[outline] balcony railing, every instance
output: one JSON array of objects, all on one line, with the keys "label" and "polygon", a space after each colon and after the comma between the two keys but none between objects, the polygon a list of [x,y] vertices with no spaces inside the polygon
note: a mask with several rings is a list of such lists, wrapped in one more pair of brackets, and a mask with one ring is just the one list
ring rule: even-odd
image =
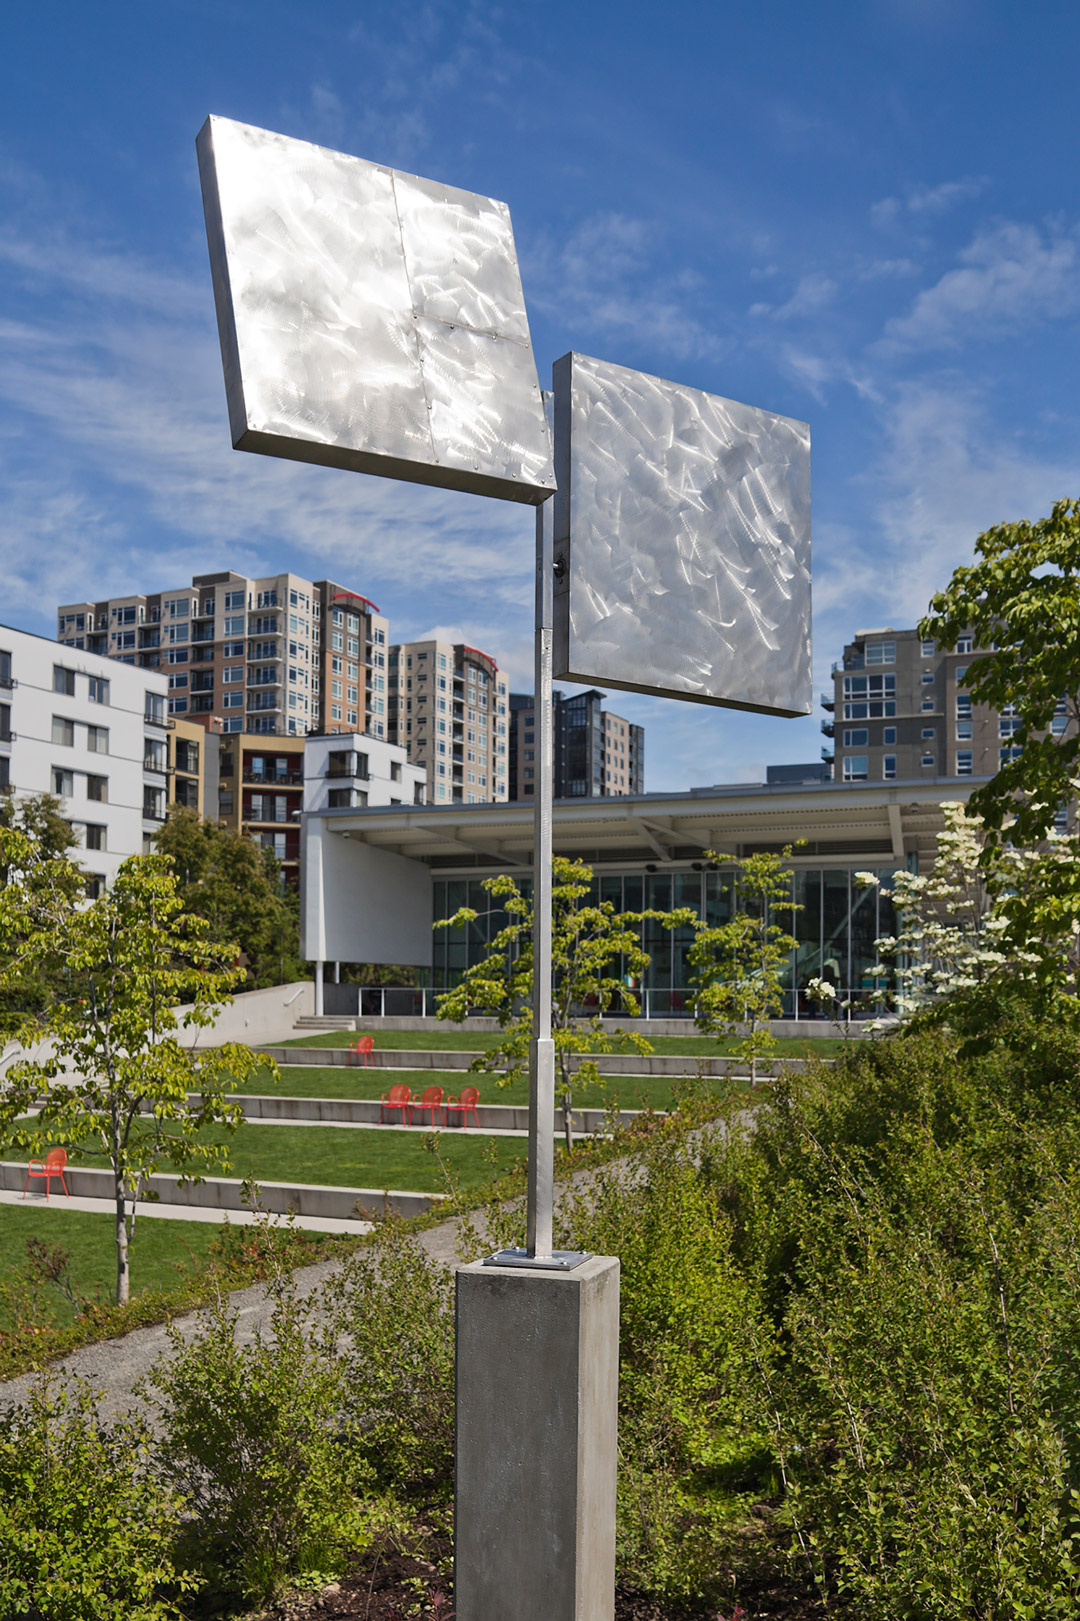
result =
[{"label": "balcony railing", "polygon": [[302,788],[304,779],[302,772],[297,772],[280,775],[264,774],[245,771],[242,776],[243,783],[267,788],[288,787]]}]

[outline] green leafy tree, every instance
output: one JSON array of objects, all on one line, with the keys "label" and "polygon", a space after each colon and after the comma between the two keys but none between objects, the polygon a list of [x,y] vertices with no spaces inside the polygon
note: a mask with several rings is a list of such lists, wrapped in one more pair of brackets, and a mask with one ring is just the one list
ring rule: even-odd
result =
[{"label": "green leafy tree", "polygon": [[[640,943],[642,918],[661,914],[616,912],[612,901],[588,902],[593,870],[585,863],[556,856],[553,863],[552,1032],[556,1050],[557,1086],[567,1148],[571,1147],[574,1085],[602,1085],[598,1065],[580,1054],[653,1051],[649,1042],[633,1030],[613,1029],[600,1021],[617,1004],[629,1018],[638,1015],[639,1003],[627,986],[627,979],[642,974],[651,959]],[[501,1034],[495,1048],[475,1059],[471,1069],[477,1072],[505,1071],[500,1084],[507,1085],[527,1071],[532,1028],[532,901],[521,893],[513,876],[504,875],[484,881],[483,886],[509,918],[493,939],[486,960],[467,969],[458,985],[439,1002],[438,1018],[460,1022],[476,1007],[498,1018]],[[474,908],[462,907],[452,918],[436,923],[436,927],[465,928],[479,917]]]},{"label": "green leafy tree", "polygon": [[229,938],[238,942],[248,986],[257,988],[286,982],[304,975],[299,955],[299,912],[296,892],[282,891],[279,866],[271,853],[260,849],[250,838],[201,818],[192,808],[175,806],[156,838],[156,850],[172,858],[185,910],[208,921],[215,938]]},{"label": "green leafy tree", "polygon": [[[1080,689],[1080,501],[1065,500],[1055,503],[1049,518],[998,525],[977,538],[975,564],[956,569],[946,590],[934,596],[918,631],[945,648],[955,648],[961,635],[972,634],[976,646],[986,649],[968,666],[966,682],[973,701],[1000,710],[1012,704],[1020,724],[1011,741],[1021,753],[1003,764],[991,781],[975,791],[968,802],[990,830],[989,848],[1001,842],[1006,830],[1009,841],[1029,846],[1046,835],[1061,804],[1070,798],[1080,759],[1078,693]],[[1072,726],[1058,736],[1052,732],[1052,720],[1063,704]]]},{"label": "green leafy tree", "polygon": [[[777,1046],[769,1021],[783,1013],[784,977],[796,940],[774,921],[777,910],[792,913],[791,874],[784,861],[791,859],[792,846],[786,846],[781,857],[771,852],[756,853],[736,863],[732,914],[724,924],[709,924],[690,912],[679,918],[697,931],[687,956],[697,1004],[696,1024],[704,1033],[717,1038],[743,1032],[733,1050],[749,1064],[752,1081],[756,1082],[760,1066],[768,1061]],[[714,862],[722,859],[710,851],[706,853]]]},{"label": "green leafy tree", "polygon": [[[185,910],[169,860],[161,855],[132,857],[123,863],[111,889],[91,903],[78,907],[61,881],[50,887],[42,874],[57,862],[35,861],[34,846],[23,832],[0,830],[0,858],[9,869],[9,882],[0,895],[0,988],[19,982],[28,971],[64,980],[65,993],[26,1021],[18,1035],[24,1050],[45,1040],[45,1056],[19,1058],[8,1067],[0,1107],[0,1128],[10,1148],[37,1156],[58,1144],[85,1156],[103,1157],[111,1171],[114,1198],[118,1304],[128,1301],[136,1201],[150,1176],[163,1165],[189,1176],[228,1169],[227,1147],[205,1139],[206,1126],[235,1128],[243,1118],[240,1106],[226,1095],[265,1063],[244,1046],[231,1043],[196,1055],[182,1044],[177,1031],[210,1027],[237,978],[235,944],[216,939],[209,923]],[[40,1112],[31,1120],[22,1119],[36,1102]]]},{"label": "green leafy tree", "polygon": [[[23,882],[44,892],[57,889],[74,901],[83,891],[87,877],[71,856],[79,841],[69,820],[64,816],[60,799],[46,793],[16,798],[12,795],[0,796],[0,830],[17,831],[29,841],[29,863],[21,875]],[[0,1035],[11,1037],[29,1015],[41,1012],[53,996],[63,994],[65,969],[62,963],[56,976],[28,968],[21,978],[0,987]],[[0,885],[8,883],[9,873],[6,863],[0,861]]]}]

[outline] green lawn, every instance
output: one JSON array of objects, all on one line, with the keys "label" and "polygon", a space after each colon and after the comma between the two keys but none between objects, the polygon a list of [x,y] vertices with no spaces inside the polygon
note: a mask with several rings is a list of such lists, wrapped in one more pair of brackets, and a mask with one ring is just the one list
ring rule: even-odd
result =
[{"label": "green lawn", "polygon": [[[467,1071],[389,1070],[378,1068],[310,1067],[290,1064],[282,1067],[280,1085],[272,1085],[265,1071],[241,1091],[282,1096],[342,1098],[379,1098],[392,1084],[405,1083],[419,1096],[430,1085],[441,1085],[447,1095],[459,1095],[463,1086],[477,1085],[482,1104],[526,1104],[528,1100],[528,1079],[523,1076],[504,1088],[496,1075],[470,1075]],[[626,1108],[651,1107],[663,1110],[671,1104],[676,1084],[671,1076],[610,1077],[605,1088],[583,1087],[575,1094],[575,1103],[582,1107],[608,1107],[616,1098]],[[720,1092],[726,1083],[718,1079],[710,1083],[713,1091]],[[687,1064],[688,1073],[693,1075],[693,1063]]]},{"label": "green lawn", "polygon": [[[91,1300],[110,1301],[115,1287],[115,1218],[106,1206],[101,1214],[57,1209],[54,1196],[47,1211],[36,1204],[0,1206],[0,1252],[5,1257],[0,1282],[12,1283],[14,1274],[25,1266],[27,1239],[36,1238],[70,1252],[69,1275],[78,1292]],[[131,1257],[133,1294],[177,1285],[181,1271],[192,1272],[204,1265],[218,1224],[151,1218],[137,1219]],[[38,1294],[59,1324],[72,1321],[73,1310],[54,1287],[41,1285]]]},{"label": "green lawn", "polygon": [[[283,1126],[253,1123],[242,1125],[235,1134],[212,1133],[214,1140],[228,1141],[232,1177],[279,1182],[442,1193],[448,1191],[443,1173],[421,1134],[342,1129],[332,1126]],[[471,1131],[469,1135],[444,1132],[439,1143],[441,1156],[465,1189],[478,1186],[526,1154],[525,1139],[484,1137]]]},{"label": "green lawn", "polygon": [[[378,1050],[487,1051],[494,1047],[499,1039],[495,1033],[442,1031],[436,1028],[427,1030],[373,1032]],[[684,1055],[695,1058],[729,1055],[737,1044],[733,1039],[718,1041],[702,1035],[649,1037],[653,1052],[664,1055]],[[844,1038],[800,1037],[778,1040],[779,1056],[790,1058],[806,1057],[813,1053],[819,1056],[833,1056],[844,1044]],[[348,1048],[357,1038],[358,1032],[329,1031],[276,1044],[285,1047]]]}]

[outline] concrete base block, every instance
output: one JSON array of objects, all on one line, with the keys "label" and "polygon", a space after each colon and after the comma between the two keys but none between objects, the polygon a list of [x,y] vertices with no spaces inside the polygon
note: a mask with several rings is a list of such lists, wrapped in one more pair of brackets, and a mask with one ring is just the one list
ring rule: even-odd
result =
[{"label": "concrete base block", "polygon": [[619,1261],[595,1256],[568,1274],[473,1265],[457,1273],[455,1607],[458,1621],[613,1621],[614,1600],[619,1294]]}]

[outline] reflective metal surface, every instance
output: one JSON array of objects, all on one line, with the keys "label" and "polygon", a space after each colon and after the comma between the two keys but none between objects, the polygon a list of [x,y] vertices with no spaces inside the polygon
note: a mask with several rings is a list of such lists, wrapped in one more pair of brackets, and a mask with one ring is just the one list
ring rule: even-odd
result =
[{"label": "reflective metal surface", "polygon": [[535,367],[508,208],[506,204],[215,116],[202,127],[197,144],[233,444],[238,448],[532,503],[554,490],[550,440]]},{"label": "reflective metal surface", "polygon": [[803,423],[578,354],[569,354],[554,366],[557,493],[555,501],[555,677],[788,716],[811,713],[810,488],[810,429]]}]

